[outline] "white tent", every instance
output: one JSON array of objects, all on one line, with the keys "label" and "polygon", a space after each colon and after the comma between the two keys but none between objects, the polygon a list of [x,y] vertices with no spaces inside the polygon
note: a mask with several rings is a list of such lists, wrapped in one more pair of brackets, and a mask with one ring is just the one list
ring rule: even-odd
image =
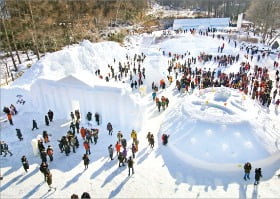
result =
[{"label": "white tent", "polygon": [[[98,86],[96,85],[92,86],[80,79],[71,75],[56,81],[41,79],[37,80],[35,84],[32,85],[31,90],[32,107],[43,112],[47,112],[49,109],[56,110],[55,114],[55,118],[70,118],[70,112],[72,111],[79,110],[81,114],[81,119],[84,120],[87,112],[91,112],[94,116],[95,112],[100,113],[104,123],[109,121],[122,125],[126,125],[127,118],[133,117],[137,120],[141,121],[139,112],[140,108],[131,98],[129,94],[125,89],[112,87]],[[109,120],[112,118],[117,118],[116,121]],[[120,117],[110,117],[117,114]],[[127,113],[123,110],[132,110]],[[60,100],[62,95],[64,100]]]}]

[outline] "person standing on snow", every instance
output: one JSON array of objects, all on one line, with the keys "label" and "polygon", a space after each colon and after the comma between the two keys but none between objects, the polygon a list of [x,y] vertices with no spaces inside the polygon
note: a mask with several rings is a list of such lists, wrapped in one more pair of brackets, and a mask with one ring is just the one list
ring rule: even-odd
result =
[{"label": "person standing on snow", "polygon": [[132,174],[134,174],[134,167],[133,169],[134,161],[132,159],[131,155],[128,160],[128,166],[129,172],[128,176],[130,176],[130,168],[132,170]]},{"label": "person standing on snow", "polygon": [[251,163],[247,162],[246,164],[245,162],[244,169],[245,174],[244,177],[245,182],[247,179],[250,180],[250,177],[249,177],[251,169],[252,168]]},{"label": "person standing on snow", "polygon": [[86,170],[87,169],[89,164],[90,160],[87,154],[84,154],[82,160],[83,158],[85,169]]},{"label": "person standing on snow", "polygon": [[88,141],[86,141],[88,140],[84,141],[84,147],[86,151],[86,154],[91,154],[90,150],[90,146]]},{"label": "person standing on snow", "polygon": [[49,126],[49,119],[47,115],[45,115],[45,122],[46,126]]},{"label": "person standing on snow", "polygon": [[137,152],[136,145],[135,147],[134,143],[132,143],[132,149],[131,147],[133,160],[135,157],[135,153]]},{"label": "person standing on snow", "polygon": [[109,135],[111,135],[112,137],[113,128],[111,123],[110,122],[107,124],[107,128]]},{"label": "person standing on snow", "polygon": [[9,150],[9,148],[7,144],[7,142],[6,144],[3,140],[2,143],[1,146],[2,144],[2,149],[4,153],[4,156],[2,157],[6,157],[7,153],[9,153],[11,157],[13,155]]},{"label": "person standing on snow", "polygon": [[75,120],[75,117],[73,112],[70,113],[70,114],[72,122]]},{"label": "person standing on snow", "polygon": [[51,123],[53,120],[54,114],[50,109],[47,114],[48,114],[49,120]]},{"label": "person standing on snow", "polygon": [[255,181],[254,185],[258,185],[259,183],[259,181],[262,176],[261,168],[256,168],[255,171]]},{"label": "person standing on snow", "polygon": [[113,156],[114,148],[113,150],[112,144],[108,146],[108,150],[110,159],[113,160]]},{"label": "person standing on snow", "polygon": [[33,125],[32,130],[33,131],[35,129],[39,129],[37,125],[37,124],[36,120],[33,120],[32,125]]},{"label": "person standing on snow", "polygon": [[49,145],[47,149],[47,154],[49,157],[51,162],[52,160],[53,162],[53,148]]},{"label": "person standing on snow", "polygon": [[50,171],[48,171],[46,175],[46,180],[49,187],[49,190],[47,191],[51,191],[51,189],[52,189],[56,190],[57,189],[51,186],[52,184],[52,175]]},{"label": "person standing on snow", "polygon": [[16,133],[19,140],[22,141],[23,139],[22,134],[20,129],[16,129]]},{"label": "person standing on snow", "polygon": [[98,127],[100,123],[100,116],[96,111],[95,116],[95,122],[96,120]]},{"label": "person standing on snow", "polygon": [[169,135],[163,134],[162,137],[162,141],[163,145],[166,145],[168,142]]},{"label": "person standing on snow", "polygon": [[11,112],[10,114],[9,112],[7,115],[8,122],[9,120],[10,125],[13,125],[12,116]]},{"label": "person standing on snow", "polygon": [[133,142],[135,145],[137,138],[137,134],[135,130],[132,130],[131,135],[132,140],[133,138]]},{"label": "person standing on snow", "polygon": [[27,158],[24,156],[22,156],[21,160],[23,167],[26,172],[28,172],[29,166],[29,164]]},{"label": "person standing on snow", "polygon": [[45,183],[47,180],[47,173],[49,173],[48,164],[46,162],[42,162],[40,166],[40,170],[42,174],[43,172],[44,178]]}]

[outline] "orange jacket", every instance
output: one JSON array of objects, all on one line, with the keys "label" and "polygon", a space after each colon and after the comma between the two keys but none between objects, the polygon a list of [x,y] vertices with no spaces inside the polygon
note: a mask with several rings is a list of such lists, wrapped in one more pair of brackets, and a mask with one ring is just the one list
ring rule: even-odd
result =
[{"label": "orange jacket", "polygon": [[7,116],[8,120],[12,120],[12,115],[11,114],[7,114]]},{"label": "orange jacket", "polygon": [[115,148],[116,146],[116,151],[119,152],[120,152],[121,144],[117,143],[116,142]]},{"label": "orange jacket", "polygon": [[90,146],[88,142],[84,142],[84,147],[86,150],[90,148]]},{"label": "orange jacket", "polygon": [[86,133],[86,129],[85,128],[81,128],[80,132],[83,139],[85,137]]}]

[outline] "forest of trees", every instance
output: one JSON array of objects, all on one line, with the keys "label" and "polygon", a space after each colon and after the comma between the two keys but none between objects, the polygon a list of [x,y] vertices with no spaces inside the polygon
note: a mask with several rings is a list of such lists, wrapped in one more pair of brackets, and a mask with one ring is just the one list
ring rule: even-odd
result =
[{"label": "forest of trees", "polygon": [[[109,26],[116,26],[116,24],[132,24],[137,21],[141,20],[147,7],[147,0],[93,0],[89,1],[57,0],[0,0],[1,6],[1,13],[0,36],[1,42],[0,50],[6,52],[11,56],[13,51],[21,50],[26,52],[27,56],[28,49],[32,51],[36,54],[38,59],[40,59],[40,52],[44,53],[59,50],[64,46],[79,42],[84,39],[88,39],[92,41],[97,41],[100,33],[103,29]],[[21,62],[20,57],[16,56],[20,64]],[[13,63],[15,58],[12,55]],[[17,70],[15,63],[14,70]]]},{"label": "forest of trees", "polygon": [[230,17],[232,18],[237,17],[238,14],[244,12],[248,7],[251,0],[156,0],[159,5],[172,7],[174,9],[178,9],[183,8],[193,10],[200,10],[204,12],[206,12],[208,17]]}]

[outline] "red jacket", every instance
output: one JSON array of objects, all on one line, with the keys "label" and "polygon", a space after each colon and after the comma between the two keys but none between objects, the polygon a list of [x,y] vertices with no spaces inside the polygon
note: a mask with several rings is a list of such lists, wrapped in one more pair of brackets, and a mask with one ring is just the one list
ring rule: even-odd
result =
[{"label": "red jacket", "polygon": [[90,146],[88,142],[84,142],[84,147],[86,150],[91,148],[90,147]]}]

